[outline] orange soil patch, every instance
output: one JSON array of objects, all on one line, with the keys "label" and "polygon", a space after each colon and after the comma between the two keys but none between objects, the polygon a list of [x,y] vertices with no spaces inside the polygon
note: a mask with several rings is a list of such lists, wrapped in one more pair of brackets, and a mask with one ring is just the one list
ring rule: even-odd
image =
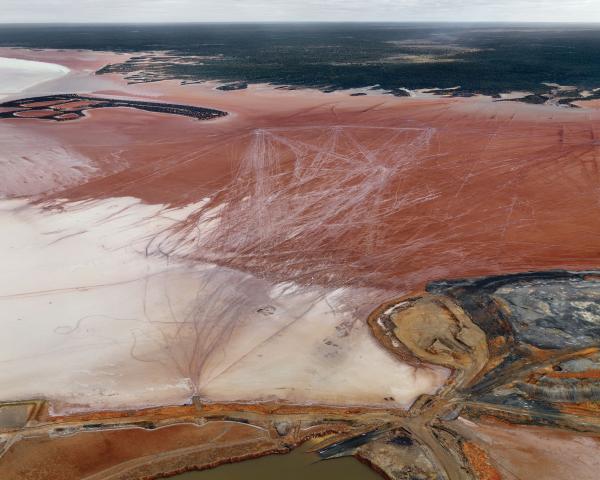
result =
[{"label": "orange soil patch", "polygon": [[49,110],[46,109],[42,110],[33,110],[17,112],[14,115],[18,117],[25,118],[43,118],[47,117],[52,116],[56,113],[52,110]]},{"label": "orange soil patch", "polygon": [[239,456],[254,456],[276,450],[277,444],[271,439],[268,431],[239,423],[227,422],[210,422],[202,426],[176,425],[151,431],[131,428],[96,432],[87,432],[65,437],[37,437],[16,442],[2,457],[1,471],[2,478],[28,480],[78,480],[84,478],[103,480],[122,478],[154,478],[162,473],[171,473],[221,464]]},{"label": "orange soil patch", "polygon": [[578,379],[600,379],[600,370],[589,370],[582,372],[549,372],[544,374],[544,376],[552,378],[567,379],[571,379],[575,378]]},{"label": "orange soil patch", "polygon": [[66,114],[61,114],[54,117],[60,120],[73,120],[79,118],[79,115],[75,113],[64,113]]},{"label": "orange soil patch", "polygon": [[72,102],[62,103],[53,106],[53,109],[64,111],[77,110],[91,106],[96,104],[99,102],[91,101],[74,101]]},{"label": "orange soil patch", "polygon": [[58,100],[53,100],[51,101],[46,101],[32,102],[28,103],[26,102],[19,105],[24,108],[31,108],[44,107],[48,107],[56,105],[62,102]]},{"label": "orange soil patch", "polygon": [[589,416],[591,415],[596,416],[600,415],[600,403],[593,401],[586,401],[588,402],[576,403],[566,403],[558,404],[562,413],[574,415],[579,416]]},{"label": "orange soil patch", "polygon": [[477,476],[477,480],[502,480],[502,478],[498,471],[491,465],[489,457],[485,451],[472,442],[465,442],[462,447],[463,452]]},{"label": "orange soil patch", "polygon": [[274,402],[263,402],[259,403],[206,403],[198,407],[193,405],[157,407],[137,410],[126,410],[102,411],[70,414],[65,416],[61,415],[50,415],[45,404],[34,418],[40,424],[50,424],[99,422],[112,423],[132,423],[150,419],[156,423],[176,420],[179,421],[196,418],[199,414],[205,417],[217,417],[231,415],[234,411],[238,414],[257,415],[317,415],[334,417],[344,417],[350,415],[388,414],[401,415],[406,411],[402,409],[396,410],[389,408],[367,407],[344,407],[309,405],[293,405]]}]

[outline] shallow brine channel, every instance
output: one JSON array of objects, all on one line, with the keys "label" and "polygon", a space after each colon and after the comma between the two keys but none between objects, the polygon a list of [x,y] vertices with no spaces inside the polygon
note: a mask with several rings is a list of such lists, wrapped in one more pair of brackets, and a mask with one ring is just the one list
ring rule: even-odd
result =
[{"label": "shallow brine channel", "polygon": [[309,452],[312,446],[309,442],[301,447],[294,450],[288,454],[276,454],[236,463],[223,465],[210,470],[184,473],[171,478],[178,480],[246,480],[250,479],[271,480],[305,480],[309,478],[313,480],[330,480],[334,478],[342,478],[346,480],[382,480],[379,475],[353,457],[345,457],[326,460],[320,460],[316,454]]}]

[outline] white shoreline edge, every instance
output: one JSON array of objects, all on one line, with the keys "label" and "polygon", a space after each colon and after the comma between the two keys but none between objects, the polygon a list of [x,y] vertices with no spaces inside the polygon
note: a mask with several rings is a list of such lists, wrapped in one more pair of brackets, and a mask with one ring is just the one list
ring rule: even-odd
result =
[{"label": "white shoreline edge", "polygon": [[0,57],[0,101],[5,101],[11,97],[43,83],[63,77],[72,71],[67,67],[59,64],[6,57]]}]

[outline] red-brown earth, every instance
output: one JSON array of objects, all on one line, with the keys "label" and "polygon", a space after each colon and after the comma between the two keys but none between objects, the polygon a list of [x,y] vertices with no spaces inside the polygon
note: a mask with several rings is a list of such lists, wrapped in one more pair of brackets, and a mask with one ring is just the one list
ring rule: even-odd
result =
[{"label": "red-brown earth", "polygon": [[[327,219],[342,226],[322,228],[323,237],[304,229],[306,218],[281,219],[283,228],[299,227],[301,231],[282,245],[272,238],[262,238],[241,247],[246,254],[261,248],[260,268],[268,271],[273,262],[295,261],[301,253],[305,271],[322,284],[328,279],[316,272],[325,256],[337,282],[344,284],[357,281],[378,287],[415,289],[429,279],[553,268],[584,268],[596,266],[600,252],[595,241],[600,222],[598,201],[597,110],[524,105],[516,103],[493,103],[490,99],[402,98],[380,95],[352,97],[346,94],[277,90],[263,85],[236,92],[221,92],[206,84],[182,86],[173,81],[125,87],[120,92],[96,92],[143,97],[156,101],[185,103],[225,110],[231,115],[219,120],[203,122],[177,116],[115,108],[89,112],[85,121],[57,125],[34,120],[4,120],[35,134],[51,135],[92,160],[98,174],[83,184],[52,194],[49,198],[78,199],[132,195],[150,203],[184,205],[212,195],[219,189],[229,189],[227,196],[216,197],[211,206],[227,201],[232,208],[240,208],[241,197],[248,195],[235,175],[248,166],[257,153],[256,130],[266,131],[264,161],[271,162],[278,155],[278,173],[288,174],[304,161],[305,167],[324,155],[329,168],[340,158],[345,167],[324,169],[301,185],[289,185],[290,177],[280,176],[287,189],[295,195],[293,210],[300,203],[313,206],[305,214],[316,222],[333,205],[351,208],[352,215]],[[332,195],[314,204],[315,193],[324,188]],[[416,137],[399,129],[418,129],[417,146],[408,144]],[[331,140],[341,128],[343,140],[332,149]],[[69,65],[69,52],[52,60]],[[289,254],[266,248],[272,240]],[[244,173],[255,177],[261,173],[255,165]],[[280,192],[284,184],[274,183],[266,187]],[[354,188],[335,189],[337,183]],[[364,202],[351,203],[364,194]],[[286,277],[286,273],[275,271],[273,275]],[[297,149],[306,147],[301,159]],[[250,222],[246,228],[261,227]],[[232,263],[243,268],[239,259]]]}]

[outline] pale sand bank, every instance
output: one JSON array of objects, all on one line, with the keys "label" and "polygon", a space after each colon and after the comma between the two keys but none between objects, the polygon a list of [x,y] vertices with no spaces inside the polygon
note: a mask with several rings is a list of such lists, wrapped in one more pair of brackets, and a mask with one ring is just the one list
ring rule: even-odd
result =
[{"label": "pale sand bank", "polygon": [[65,204],[61,210],[46,210],[19,200],[0,200],[0,245],[4,273],[0,279],[0,329],[0,401],[42,397],[52,399],[58,412],[67,404],[69,409],[131,408],[188,401],[194,392],[211,401],[250,401],[279,400],[294,403],[315,403],[345,405],[381,405],[408,407],[420,393],[433,393],[446,378],[445,370],[414,369],[392,357],[374,341],[361,318],[356,318],[346,299],[365,302],[367,291],[331,291],[276,285],[240,272],[208,265],[189,266],[146,249],[154,236],[193,209],[170,210],[158,205],[145,205],[132,198],[115,198],[99,201]]},{"label": "pale sand bank", "polygon": [[62,77],[68,74],[70,70],[66,67],[58,64],[27,60],[11,58],[0,57],[0,101],[6,99],[15,95],[36,85]]}]

